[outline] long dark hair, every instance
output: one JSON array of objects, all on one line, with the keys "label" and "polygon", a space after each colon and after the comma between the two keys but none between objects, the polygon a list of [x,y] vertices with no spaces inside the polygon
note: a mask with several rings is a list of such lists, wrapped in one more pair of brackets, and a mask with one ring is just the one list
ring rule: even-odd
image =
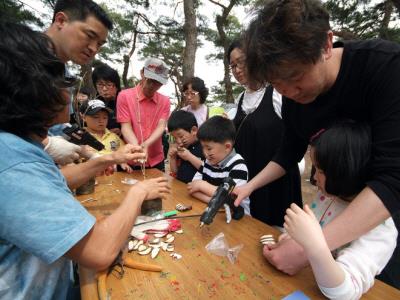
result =
[{"label": "long dark hair", "polygon": [[365,123],[358,123],[348,120],[337,122],[328,129],[317,135],[310,143],[314,150],[314,159],[317,167],[323,171],[326,177],[325,189],[328,194],[334,195],[344,199],[350,198],[356,195],[364,188],[368,173],[368,164],[371,153],[371,138],[370,129]]}]

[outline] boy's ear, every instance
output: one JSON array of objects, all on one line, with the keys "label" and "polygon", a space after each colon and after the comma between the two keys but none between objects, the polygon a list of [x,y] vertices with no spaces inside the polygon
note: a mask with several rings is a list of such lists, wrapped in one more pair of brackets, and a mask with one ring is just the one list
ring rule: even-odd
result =
[{"label": "boy's ear", "polygon": [[233,148],[233,142],[231,141],[226,141],[225,144],[225,149],[230,150],[234,149]]},{"label": "boy's ear", "polygon": [[190,133],[195,135],[196,136],[198,131],[198,127],[196,126],[192,126]]}]

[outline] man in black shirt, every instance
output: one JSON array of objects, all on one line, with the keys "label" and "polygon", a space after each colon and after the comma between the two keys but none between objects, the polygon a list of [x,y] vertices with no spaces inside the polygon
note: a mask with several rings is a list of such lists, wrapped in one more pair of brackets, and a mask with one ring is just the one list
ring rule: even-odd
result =
[{"label": "man in black shirt", "polygon": [[[330,248],[335,249],[357,238],[375,227],[384,220],[400,211],[400,45],[381,40],[359,41],[334,44],[329,22],[329,14],[318,0],[297,0],[279,1],[273,0],[267,2],[250,25],[245,35],[247,65],[250,79],[254,82],[270,82],[284,97],[282,110],[285,127],[285,135],[281,146],[274,159],[254,178],[247,184],[235,190],[238,195],[237,204],[256,189],[275,180],[284,174],[287,166],[296,161],[300,161],[306,151],[310,137],[320,130],[340,119],[351,119],[370,124],[372,131],[372,158],[369,165],[370,173],[365,189],[358,195],[344,212],[324,228],[324,234]],[[264,249],[264,256],[280,270],[292,275],[307,264],[303,251],[292,239],[280,242],[275,249]]]}]

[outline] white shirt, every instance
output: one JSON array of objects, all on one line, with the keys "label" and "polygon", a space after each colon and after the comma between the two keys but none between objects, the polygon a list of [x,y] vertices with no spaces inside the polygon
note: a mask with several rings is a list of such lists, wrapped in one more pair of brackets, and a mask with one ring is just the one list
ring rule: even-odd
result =
[{"label": "white shirt", "polygon": [[[382,223],[370,231],[350,243],[339,250],[335,260],[343,270],[345,274],[345,279],[342,284],[336,287],[330,288],[319,286],[320,290],[327,298],[337,300],[349,300],[358,299],[372,287],[376,276],[380,274],[392,256],[396,246],[398,232],[392,218],[388,218]],[[322,227],[327,224],[341,213],[349,204],[349,203],[338,198],[330,198],[319,193],[311,204],[311,208]]]}]

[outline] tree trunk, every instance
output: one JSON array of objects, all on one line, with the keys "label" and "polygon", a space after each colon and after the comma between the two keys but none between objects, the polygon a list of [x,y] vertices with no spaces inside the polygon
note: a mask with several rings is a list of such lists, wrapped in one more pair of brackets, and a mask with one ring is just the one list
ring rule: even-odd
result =
[{"label": "tree trunk", "polygon": [[184,51],[182,71],[183,71],[183,82],[194,76],[195,66],[195,58],[197,47],[197,35],[196,18],[195,5],[194,0],[184,0],[184,7],[185,21],[184,25],[185,41],[185,47]]},{"label": "tree trunk", "polygon": [[220,39],[221,44],[223,45],[224,51],[223,55],[224,71],[224,82],[226,94],[225,103],[232,103],[234,102],[232,82],[230,81],[229,65],[228,61],[226,57],[227,49],[228,51],[230,41],[227,38],[225,31],[225,27],[227,23],[227,19],[233,7],[237,4],[238,0],[231,0],[228,6],[225,6],[220,3],[213,0],[208,0],[211,2],[221,7],[222,7],[223,11],[222,15],[217,15],[216,20],[216,24]]},{"label": "tree trunk", "polygon": [[391,0],[391,1],[397,9],[397,13],[400,14],[400,0]]},{"label": "tree trunk", "polygon": [[391,1],[387,0],[384,4],[384,16],[382,20],[380,30],[379,37],[383,39],[389,39],[388,32],[389,23],[390,21],[393,10],[393,4]]},{"label": "tree trunk", "polygon": [[92,71],[93,61],[92,61],[85,65],[81,65],[80,76],[82,77],[83,81],[81,85],[81,87],[85,87],[90,89],[90,94],[94,96],[95,95],[97,94],[96,90],[93,84],[92,77]]},{"label": "tree trunk", "polygon": [[124,67],[123,72],[122,79],[124,88],[126,88],[130,87],[127,76],[128,76],[129,67],[130,63],[130,60],[136,48],[136,44],[138,35],[137,26],[138,28],[139,17],[137,16],[133,25],[134,29],[132,30],[134,30],[132,38],[132,46],[129,53],[124,55],[123,56]]},{"label": "tree trunk", "polygon": [[219,33],[221,44],[223,45],[224,51],[223,59],[224,67],[224,81],[226,96],[226,103],[233,103],[234,101],[232,83],[230,79],[230,75],[229,66],[228,60],[226,58],[226,54],[229,46],[229,42],[227,39],[224,26],[225,19],[221,16],[217,16],[216,21],[217,29]]}]

